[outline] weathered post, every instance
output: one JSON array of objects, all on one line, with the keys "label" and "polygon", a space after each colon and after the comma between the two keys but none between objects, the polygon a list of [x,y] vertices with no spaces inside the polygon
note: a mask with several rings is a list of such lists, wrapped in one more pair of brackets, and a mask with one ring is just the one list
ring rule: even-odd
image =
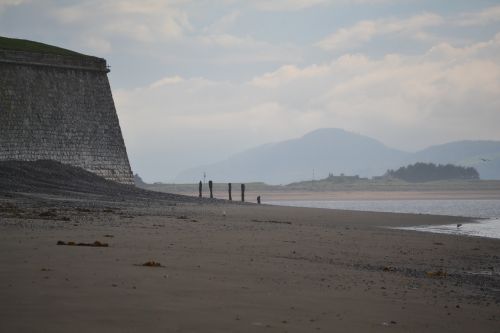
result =
[{"label": "weathered post", "polygon": [[213,198],[213,183],[210,179],[209,182],[209,186],[210,194],[210,198]]},{"label": "weathered post", "polygon": [[198,188],[199,186],[199,198],[203,197],[202,196],[202,181],[200,181],[199,184]]},{"label": "weathered post", "polygon": [[245,184],[241,184],[241,201],[244,202],[245,200]]},{"label": "weathered post", "polygon": [[257,196],[257,203],[260,204],[261,204],[261,197],[259,196]]},{"label": "weathered post", "polygon": [[228,190],[229,200],[232,201],[232,192],[231,194],[232,188],[232,184],[230,183],[228,183]]}]

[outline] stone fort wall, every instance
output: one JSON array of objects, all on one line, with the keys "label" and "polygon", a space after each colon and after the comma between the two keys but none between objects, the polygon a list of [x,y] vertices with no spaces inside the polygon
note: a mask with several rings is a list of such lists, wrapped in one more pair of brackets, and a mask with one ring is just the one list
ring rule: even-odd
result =
[{"label": "stone fort wall", "polygon": [[85,56],[79,57],[8,50],[0,50],[0,160],[30,160],[49,159],[83,168],[107,179],[126,184],[133,184],[133,178],[107,76],[108,70],[104,59]]}]

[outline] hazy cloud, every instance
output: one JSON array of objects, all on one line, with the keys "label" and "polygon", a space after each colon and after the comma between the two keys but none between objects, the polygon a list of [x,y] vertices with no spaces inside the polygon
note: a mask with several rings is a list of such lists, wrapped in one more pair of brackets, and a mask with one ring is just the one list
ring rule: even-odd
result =
[{"label": "hazy cloud", "polygon": [[111,43],[108,40],[97,37],[91,36],[83,36],[81,40],[83,44],[86,48],[96,54],[103,55],[108,54],[112,49]]},{"label": "hazy cloud", "polygon": [[253,1],[253,5],[257,7],[258,9],[263,10],[273,11],[292,10],[298,10],[318,5],[319,4],[324,4],[330,2],[327,0],[257,0]]},{"label": "hazy cloud", "polygon": [[94,35],[112,37],[120,36],[147,43],[156,42],[167,39],[180,38],[185,32],[192,29],[187,15],[178,5],[184,2],[176,1],[146,0],[141,2],[112,0],[108,1],[91,1],[54,8],[53,14],[56,19],[67,25],[78,25],[87,35],[91,31]]},{"label": "hazy cloud", "polygon": [[219,19],[209,25],[203,29],[203,32],[207,34],[221,34],[226,32],[236,21],[240,15],[242,13],[238,10],[235,10],[225,15]]},{"label": "hazy cloud", "polygon": [[484,25],[500,21],[500,6],[492,6],[477,12],[465,13],[461,14],[456,20],[457,24],[465,26]]},{"label": "hazy cloud", "polygon": [[204,35],[197,37],[194,41],[205,47],[215,48],[221,51],[213,62],[226,64],[237,63],[241,64],[248,63],[271,62],[300,62],[302,54],[300,49],[294,45],[284,44],[273,44],[268,42],[257,40],[250,36],[241,37],[228,34],[214,34],[212,35]]},{"label": "hazy cloud", "polygon": [[480,26],[500,22],[500,6],[493,6],[477,11],[466,12],[445,17],[434,13],[427,13],[415,15],[411,17],[403,19],[399,18],[388,18],[373,20],[366,20],[358,22],[351,26],[339,29],[330,35],[319,41],[316,45],[325,50],[342,51],[351,50],[359,47],[377,37],[388,36],[395,38],[410,38],[421,41],[432,42],[451,38],[449,37],[438,37],[427,31],[430,28],[441,26]]},{"label": "hazy cloud", "polygon": [[285,65],[280,68],[276,71],[262,75],[251,80],[251,84],[258,87],[265,88],[276,88],[281,86],[284,84],[294,80],[299,80],[308,78],[312,78],[322,76],[328,74],[330,68],[327,66],[322,66],[314,65],[301,69],[296,66],[292,65]]},{"label": "hazy cloud", "polygon": [[354,48],[370,40],[376,36],[387,35],[397,35],[401,37],[407,37],[421,39],[426,36],[421,29],[441,25],[444,21],[442,17],[436,14],[430,13],[417,15],[406,19],[387,19],[362,21],[350,27],[341,29],[317,43],[318,46],[326,50],[346,50]]},{"label": "hazy cloud", "polygon": [[212,139],[219,142],[228,137],[232,143],[227,146],[228,152],[233,146],[245,147],[299,135],[319,127],[339,127],[373,136],[400,148],[421,148],[431,143],[467,138],[500,138],[498,131],[500,98],[500,34],[491,40],[460,47],[444,44],[437,45],[419,56],[390,55],[380,58],[372,58],[362,54],[344,55],[326,64],[303,66],[287,65],[243,83],[220,82],[199,78],[168,77],[143,88],[119,91],[115,96],[126,136],[134,138],[130,151],[132,155],[144,144],[141,133],[154,133],[160,137],[165,133],[193,133],[210,129]]},{"label": "hazy cloud", "polygon": [[30,1],[28,0],[0,0],[0,12],[7,8],[12,6],[16,6],[20,5],[24,3],[28,3]]},{"label": "hazy cloud", "polygon": [[[133,167],[148,180],[173,179],[176,173],[186,168],[212,162],[255,145],[299,136],[318,127],[338,127],[375,137],[392,146],[408,149],[459,139],[500,139],[498,124],[500,120],[500,24],[499,5],[490,0],[479,0],[454,6],[455,2],[375,0],[280,0],[262,1],[223,0],[207,1],[181,0],[108,0],[70,0],[0,1],[0,28],[8,36],[38,40],[86,53],[104,56],[113,67],[110,77],[118,113]],[[468,12],[457,12],[456,8],[470,8]]]},{"label": "hazy cloud", "polygon": [[394,0],[253,0],[252,5],[261,10],[268,11],[294,11],[301,10],[309,8],[320,5],[329,5],[362,4],[379,4],[391,2],[394,2]]}]

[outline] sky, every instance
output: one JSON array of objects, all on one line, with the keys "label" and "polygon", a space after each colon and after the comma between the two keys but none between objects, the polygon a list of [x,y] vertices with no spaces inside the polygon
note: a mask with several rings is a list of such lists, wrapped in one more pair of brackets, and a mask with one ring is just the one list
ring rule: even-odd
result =
[{"label": "sky", "polygon": [[106,0],[59,1],[55,0],[0,0],[0,35],[34,40],[105,58],[111,67],[109,77],[116,106],[133,171],[148,181],[170,182],[184,169],[221,160],[237,152],[263,144],[299,137],[314,129],[327,127],[340,128],[375,138],[389,146],[408,151],[415,151],[431,145],[466,139],[500,140],[500,1],[471,0],[252,0]]}]

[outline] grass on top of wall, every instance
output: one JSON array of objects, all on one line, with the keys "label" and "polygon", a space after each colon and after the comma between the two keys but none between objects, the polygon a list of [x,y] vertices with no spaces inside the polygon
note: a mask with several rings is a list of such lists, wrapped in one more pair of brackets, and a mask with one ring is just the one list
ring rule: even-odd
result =
[{"label": "grass on top of wall", "polygon": [[38,42],[28,40],[11,38],[4,37],[0,36],[0,49],[14,50],[21,51],[56,54],[59,55],[63,55],[85,57],[86,55],[69,50],[62,48]]}]

